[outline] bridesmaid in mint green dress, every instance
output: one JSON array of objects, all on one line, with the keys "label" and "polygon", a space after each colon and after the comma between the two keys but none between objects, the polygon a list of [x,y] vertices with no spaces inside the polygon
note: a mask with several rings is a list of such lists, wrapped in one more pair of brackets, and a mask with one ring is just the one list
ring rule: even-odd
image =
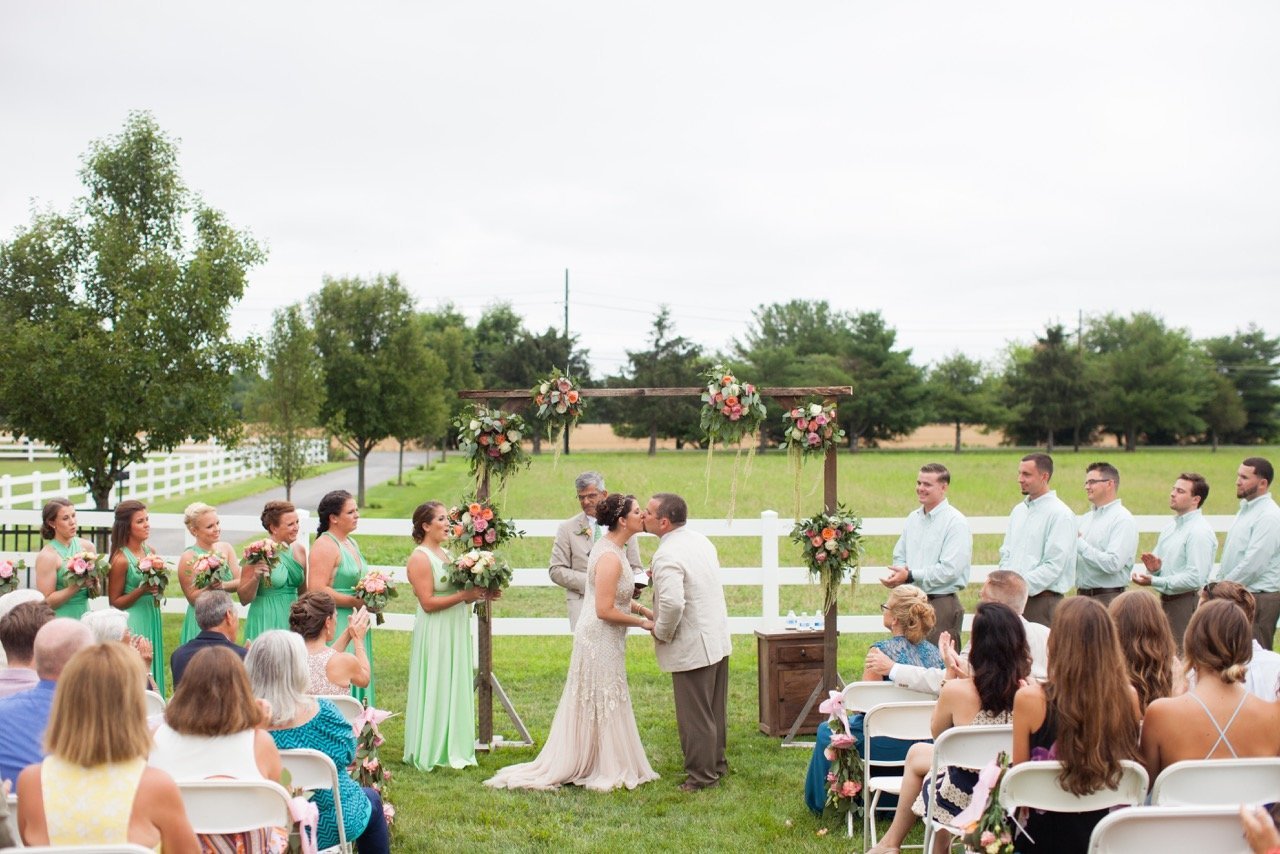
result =
[{"label": "bridesmaid in mint green dress", "polygon": [[405,743],[404,762],[426,772],[441,766],[456,768],[475,766],[475,717],[470,626],[470,604],[483,598],[486,592],[477,588],[463,591],[449,581],[450,556],[442,548],[450,530],[445,506],[437,501],[421,504],[413,514],[413,539],[419,544],[409,558],[407,571],[418,605],[410,649],[408,698],[405,722]]},{"label": "bridesmaid in mint green dress", "polygon": [[220,541],[221,532],[220,521],[215,508],[201,502],[195,502],[184,510],[184,524],[197,542],[181,554],[178,565],[178,579],[188,604],[178,644],[185,644],[197,636],[201,630],[196,622],[194,603],[202,589],[195,585],[194,574],[194,564],[203,556],[215,554],[222,559],[222,565],[209,585],[209,589],[222,589],[229,593],[236,593],[239,584],[240,570],[234,550],[229,543]]},{"label": "bridesmaid in mint green dress", "polygon": [[78,529],[75,506],[66,498],[54,498],[43,507],[41,534],[46,543],[35,559],[36,586],[59,617],[78,619],[88,610],[89,600],[88,591],[79,583],[69,579],[66,569],[68,559],[83,551],[98,552],[91,542],[77,537]]},{"label": "bridesmaid in mint green dress", "polygon": [[266,564],[248,565],[242,567],[239,595],[241,602],[249,606],[244,637],[246,643],[266,631],[274,629],[288,630],[290,609],[301,593],[305,592],[305,569],[306,553],[303,544],[298,542],[299,518],[294,505],[289,501],[273,500],[265,505],[261,515],[261,522],[270,539],[286,548],[270,572],[270,585],[262,585],[261,580],[266,574]]},{"label": "bridesmaid in mint green dress", "polygon": [[165,693],[165,653],[162,618],[159,604],[149,587],[143,584],[143,578],[138,568],[139,558],[155,552],[147,543],[150,531],[149,518],[145,507],[140,501],[129,499],[117,504],[109,551],[111,568],[108,584],[108,593],[111,606],[127,611],[130,631],[135,636],[147,638],[152,647],[151,676],[160,694]]},{"label": "bridesmaid in mint green dress", "polygon": [[[337,606],[335,634],[340,636],[346,628],[352,612],[364,604],[354,593],[355,583],[367,573],[367,567],[356,543],[350,536],[358,526],[359,514],[356,502],[348,491],[335,490],[322,497],[317,510],[319,535],[312,546],[308,560],[307,589],[328,592]],[[372,674],[367,689],[352,685],[351,694],[371,708],[375,705],[375,679]],[[372,630],[364,638],[368,660],[373,663]],[[349,652],[350,646],[342,651]]]}]

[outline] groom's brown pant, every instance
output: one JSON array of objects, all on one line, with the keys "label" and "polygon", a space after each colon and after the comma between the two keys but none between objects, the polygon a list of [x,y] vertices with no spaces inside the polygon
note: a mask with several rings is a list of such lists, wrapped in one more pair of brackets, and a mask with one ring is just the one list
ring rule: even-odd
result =
[{"label": "groom's brown pant", "polygon": [[728,656],[718,662],[701,668],[672,673],[677,723],[688,782],[698,786],[712,785],[729,770],[726,757],[727,733]]}]

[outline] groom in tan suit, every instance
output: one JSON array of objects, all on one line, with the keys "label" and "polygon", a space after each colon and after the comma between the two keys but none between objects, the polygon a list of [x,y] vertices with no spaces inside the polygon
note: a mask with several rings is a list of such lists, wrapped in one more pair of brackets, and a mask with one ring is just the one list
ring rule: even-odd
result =
[{"label": "groom in tan suit", "polygon": [[649,500],[644,517],[645,530],[662,538],[651,562],[654,605],[656,656],[661,671],[672,673],[677,723],[687,778],[678,788],[689,793],[715,784],[729,771],[726,758],[728,661],[731,645],[726,604],[720,579],[717,550],[705,535],[686,529],[687,504],[678,494],[658,493]]},{"label": "groom in tan suit", "polygon": [[[574,480],[581,512],[562,523],[557,530],[550,559],[549,574],[552,580],[566,590],[566,601],[571,632],[575,627],[583,604],[587,575],[587,562],[594,544],[605,532],[596,524],[595,515],[596,504],[608,495],[603,476],[597,472],[587,471]],[[637,577],[637,583],[644,574],[636,538],[632,537],[626,546],[626,555],[632,571]]]}]

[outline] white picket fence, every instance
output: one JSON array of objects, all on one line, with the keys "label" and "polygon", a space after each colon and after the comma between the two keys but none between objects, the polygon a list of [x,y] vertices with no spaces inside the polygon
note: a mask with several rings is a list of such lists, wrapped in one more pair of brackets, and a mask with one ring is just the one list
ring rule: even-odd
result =
[{"label": "white picket fence", "polygon": [[[127,469],[128,477],[112,491],[114,501],[132,498],[145,501],[202,490],[267,473],[268,455],[260,445],[248,444],[236,449],[208,446],[207,450],[179,452],[161,456],[131,466]],[[38,472],[18,476],[0,475],[0,509],[38,509],[52,497],[66,497],[80,508],[93,508],[92,497],[72,472],[62,469],[50,473]],[[322,463],[327,457],[327,444],[322,440],[312,440],[307,447],[307,463]]]},{"label": "white picket fence", "polygon": [[[779,611],[779,587],[813,583],[805,566],[780,566],[779,544],[795,524],[792,519],[780,519],[775,511],[764,511],[758,519],[690,519],[689,527],[713,538],[753,538],[760,542],[760,564],[755,566],[721,568],[723,584],[761,587],[761,602],[759,615],[730,617],[730,630],[735,634],[782,630],[783,618]],[[571,634],[567,618],[502,617],[503,603],[495,605],[494,635],[543,636]],[[378,535],[409,538],[411,520],[365,518],[360,521],[357,537]],[[262,534],[257,516],[221,516],[224,538],[233,541]],[[877,633],[884,631],[880,615],[840,615],[837,628],[842,632]],[[863,534],[873,537],[897,537],[902,531],[904,518],[864,518]],[[516,587],[553,587],[545,566],[516,568],[512,584]],[[528,537],[553,538],[561,520],[525,519],[514,522]],[[968,521],[974,534],[1003,535],[1008,517],[970,517]],[[184,528],[180,514],[150,514],[152,531],[182,531],[188,544],[192,541]],[[0,525],[40,525],[39,512],[12,510],[0,512]],[[1135,516],[1140,533],[1158,533],[1171,521],[1169,516]],[[82,526],[111,526],[111,512],[80,512],[78,518]],[[413,628],[412,614],[387,614],[384,629],[407,631]],[[887,574],[884,566],[863,566],[860,572],[860,583],[877,583]],[[1226,532],[1234,517],[1228,515],[1205,516],[1216,532]],[[179,595],[167,600],[165,613],[185,613],[187,602]],[[995,565],[974,565],[969,583],[980,584]],[[403,566],[377,566],[400,582],[408,583]],[[31,567],[34,554],[4,553],[4,558],[24,558]],[[303,531],[314,530],[305,511],[301,511]],[[98,598],[94,607],[105,607],[105,598]],[[406,587],[400,596],[412,595]],[[788,554],[795,554],[788,542]]]}]

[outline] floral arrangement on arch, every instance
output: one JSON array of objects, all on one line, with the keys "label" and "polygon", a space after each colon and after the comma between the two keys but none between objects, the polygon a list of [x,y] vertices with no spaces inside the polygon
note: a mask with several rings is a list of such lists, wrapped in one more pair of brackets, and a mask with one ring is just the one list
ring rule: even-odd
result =
[{"label": "floral arrangement on arch", "polygon": [[834,447],[846,437],[846,432],[838,424],[835,402],[812,402],[784,411],[782,418],[784,426],[783,445],[791,452],[807,456],[824,456],[828,448]]},{"label": "floral arrangement on arch", "polygon": [[451,539],[461,548],[470,549],[496,550],[510,540],[523,537],[523,531],[518,530],[509,520],[504,519],[488,501],[467,497],[461,505],[450,508],[448,512]]},{"label": "floral arrangement on arch", "polygon": [[1013,824],[998,797],[1000,783],[1010,764],[1008,753],[1002,751],[995,760],[980,772],[972,794],[970,804],[952,819],[951,825],[960,836],[966,852],[974,854],[1015,854]]},{"label": "floral arrangement on arch", "polygon": [[16,561],[0,560],[0,596],[18,589],[21,572],[27,569],[25,561],[21,560]]},{"label": "floral arrangement on arch", "polygon": [[843,706],[843,694],[839,691],[830,691],[828,699],[819,705],[819,711],[828,714],[831,737],[830,745],[825,748],[824,756],[831,764],[826,778],[827,792],[825,808],[845,813],[850,837],[856,822],[861,822],[864,812],[864,804],[860,795],[864,787],[862,759],[857,750],[855,738],[852,734],[847,713]]},{"label": "floral arrangement on arch", "polygon": [[84,589],[88,598],[95,598],[104,594],[106,589],[106,580],[111,572],[107,559],[90,550],[84,550],[73,555],[67,560],[65,570],[68,577]]},{"label": "floral arrangement on arch", "polygon": [[477,403],[454,419],[453,424],[458,429],[459,449],[468,459],[472,473],[480,480],[487,474],[503,481],[520,466],[527,466],[529,461],[520,443],[527,432],[525,422],[519,415],[489,408]]},{"label": "floral arrangement on arch", "polygon": [[857,569],[864,550],[860,517],[839,504],[833,513],[823,512],[809,518],[797,520],[790,534],[791,540],[801,545],[805,562],[811,574],[824,582],[824,614],[835,602],[837,593],[847,571],[852,570],[853,586],[857,586]]},{"label": "floral arrangement on arch", "polygon": [[700,425],[707,438],[709,447],[718,442],[728,445],[736,445],[746,436],[757,432],[765,420],[766,410],[760,394],[753,384],[739,381],[730,368],[723,364],[717,364],[704,374],[708,381],[706,389],[700,396],[703,404]]},{"label": "floral arrangement on arch", "polygon": [[558,438],[562,431],[569,429],[580,419],[584,411],[584,404],[581,394],[579,381],[554,367],[551,372],[531,389],[534,410],[532,419],[544,428],[547,438],[553,441]]}]

